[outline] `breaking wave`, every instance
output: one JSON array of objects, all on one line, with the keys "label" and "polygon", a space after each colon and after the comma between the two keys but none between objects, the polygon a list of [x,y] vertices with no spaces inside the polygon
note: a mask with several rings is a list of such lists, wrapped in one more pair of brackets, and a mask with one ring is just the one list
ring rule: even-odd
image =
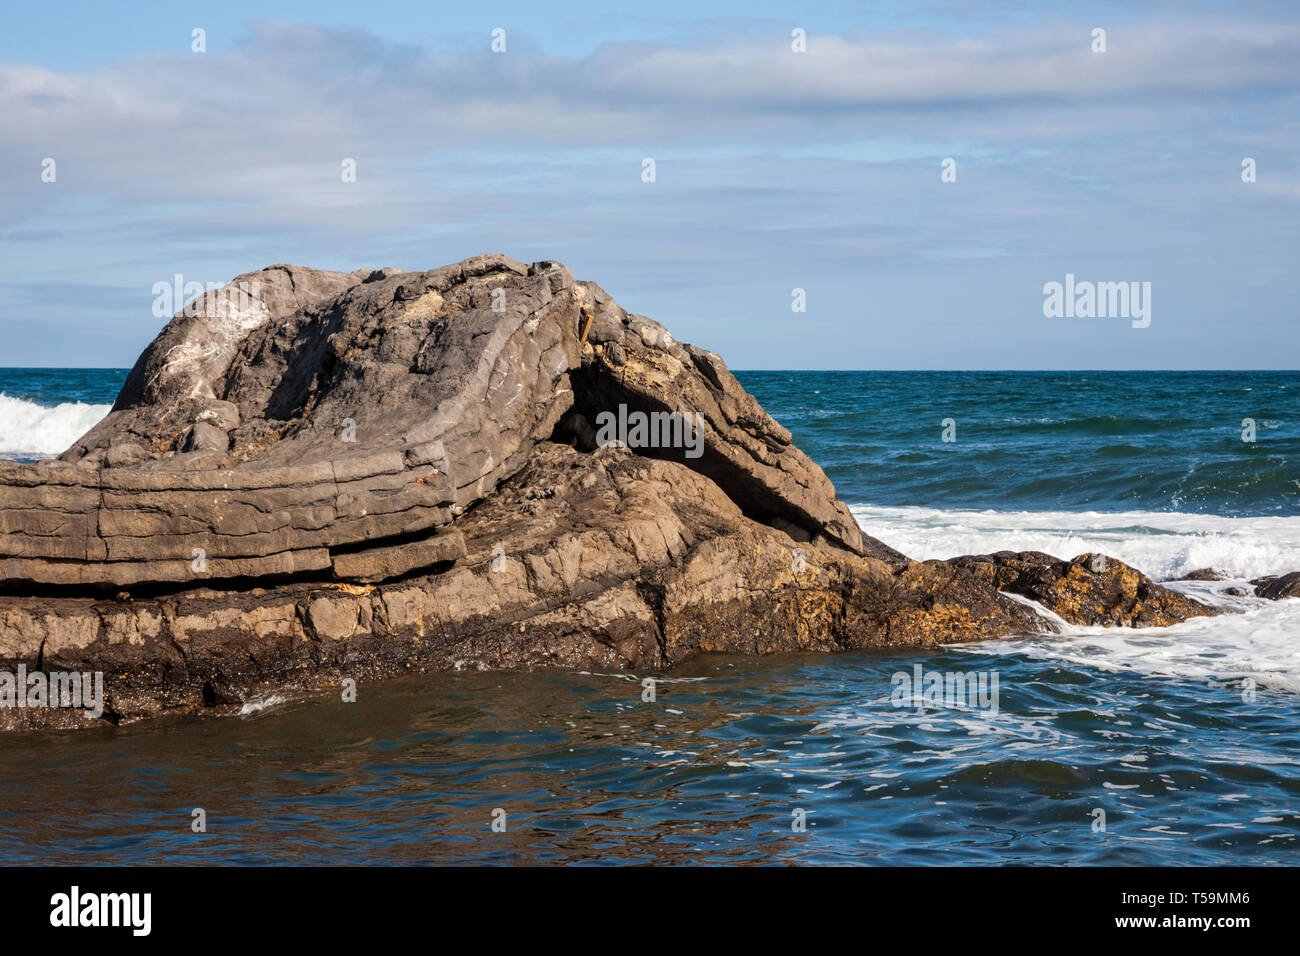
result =
[{"label": "breaking wave", "polygon": [[48,406],[0,393],[0,458],[23,459],[35,459],[57,456],[106,416],[112,407],[108,404],[64,403]]}]

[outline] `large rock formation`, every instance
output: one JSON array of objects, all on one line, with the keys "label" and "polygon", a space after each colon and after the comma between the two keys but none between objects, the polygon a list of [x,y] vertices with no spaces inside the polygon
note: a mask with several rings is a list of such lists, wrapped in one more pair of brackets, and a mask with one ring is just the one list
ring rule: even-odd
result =
[{"label": "large rock formation", "polygon": [[[936,644],[1053,629],[1043,616],[1002,590],[1032,598],[1066,617],[1137,626],[1180,620],[1209,610],[1117,564],[1110,578],[1082,579],[1033,555],[918,563],[862,533],[826,478],[711,352],[676,342],[660,324],[623,311],[595,284],[576,282],[564,266],[484,256],[429,272],[367,271],[332,273],[281,265],[239,277],[246,299],[210,293],[177,315],[136,363],[111,414],[55,462],[0,465],[0,665],[106,672],[111,720],[231,704],[269,687],[327,685],[345,676],[377,676],[412,668],[554,665],[659,670],[705,650],[756,653]],[[598,426],[605,414],[646,419],[663,441],[602,442]],[[75,724],[83,718],[67,711],[0,711],[0,726]]]}]

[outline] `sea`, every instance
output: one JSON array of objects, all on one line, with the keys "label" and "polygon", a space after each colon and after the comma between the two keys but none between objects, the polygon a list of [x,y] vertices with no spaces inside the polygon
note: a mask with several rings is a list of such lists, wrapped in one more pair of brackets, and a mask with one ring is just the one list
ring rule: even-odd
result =
[{"label": "sea", "polygon": [[[648,702],[638,674],[547,671],[431,673],[360,685],[357,703],[342,706],[334,695],[268,695],[234,716],[169,718],[124,727],[0,736],[0,855],[10,863],[333,864],[441,864],[1294,865],[1300,861],[1300,601],[1255,599],[1249,580],[1300,569],[1300,372],[864,372],[740,371],[737,376],[829,476],[865,531],[919,560],[1004,549],[1108,553],[1163,581],[1209,567],[1227,578],[1174,585],[1229,612],[1160,630],[1083,628],[926,650],[697,659],[665,675]],[[126,369],[0,369],[0,456],[28,460],[58,454],[109,411]],[[996,705],[922,692],[921,674],[997,676]]]}]

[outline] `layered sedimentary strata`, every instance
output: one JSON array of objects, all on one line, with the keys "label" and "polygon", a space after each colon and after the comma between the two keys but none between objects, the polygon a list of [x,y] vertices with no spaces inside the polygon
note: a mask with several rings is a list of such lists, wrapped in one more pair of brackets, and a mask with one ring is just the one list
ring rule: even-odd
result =
[{"label": "layered sedimentary strata", "polygon": [[[235,280],[258,294],[237,305],[205,298],[178,314],[136,363],[111,414],[55,462],[0,464],[0,664],[106,672],[110,721],[227,705],[274,686],[312,687],[412,668],[558,666],[661,670],[702,652],[821,651],[945,643],[1053,629],[1054,625],[1012,592],[1075,620],[1135,626],[1169,623],[1210,610],[1115,562],[1107,573],[1033,554],[916,562],[861,532],[827,478],[711,352],[677,342],[660,324],[620,309],[606,293],[552,261],[524,265],[502,256],[483,256],[429,272],[385,270],[332,273],[280,265]],[[689,419],[698,441],[601,448],[594,426],[601,414],[619,410]],[[0,711],[0,726],[77,724],[85,719],[64,711]]]},{"label": "layered sedimentary strata", "polygon": [[[55,463],[0,468],[0,577],[6,585],[128,586],[284,576],[331,570],[362,579],[372,574],[354,554],[341,562],[338,553],[375,540],[429,536],[512,474],[573,401],[567,373],[578,363],[575,287],[566,269],[545,262],[529,268],[502,257],[481,257],[452,267],[419,274],[380,272],[346,275],[278,266],[239,280],[275,293],[240,318],[221,313],[179,314],[136,363],[111,414]],[[426,549],[430,559],[403,558],[408,569],[440,561],[448,549],[438,538],[410,543],[411,554]]]}]

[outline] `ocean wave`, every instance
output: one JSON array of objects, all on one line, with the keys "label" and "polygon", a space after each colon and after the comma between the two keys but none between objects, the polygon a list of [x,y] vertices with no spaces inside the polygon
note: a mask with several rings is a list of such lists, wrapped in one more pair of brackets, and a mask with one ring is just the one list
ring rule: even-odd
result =
[{"label": "ocean wave", "polygon": [[111,409],[111,405],[87,404],[79,402],[47,406],[0,393],[0,458],[40,458],[57,456],[106,416]]},{"label": "ocean wave", "polygon": [[243,703],[237,715],[241,717],[252,716],[285,703],[289,698],[279,694],[272,693]]},{"label": "ocean wave", "polygon": [[1040,511],[948,510],[920,507],[893,507],[853,505],[850,509],[866,532],[916,559],[945,559],[965,554],[980,554],[1003,550],[1039,550],[1067,559],[1085,552],[1098,551],[1124,561],[1157,580],[1173,579],[1199,568],[1217,568],[1231,578],[1245,579],[1300,570],[1300,517],[1227,517],[1215,515],[1148,511]]},{"label": "ocean wave", "polygon": [[[1222,582],[1179,582],[1175,588],[1225,611],[1217,616],[1195,618],[1167,628],[1136,629],[1073,626],[1035,604],[1036,609],[1060,625],[1062,633],[967,645],[969,652],[1004,652],[1153,677],[1171,677],[1244,689],[1248,679],[1261,689],[1291,694],[1300,693],[1300,659],[1295,650],[1295,635],[1300,629],[1300,600],[1271,601],[1253,596],[1249,581],[1260,576],[1300,570],[1300,517],[1234,517],[1145,511],[1107,512],[943,510],[917,507],[878,507],[854,505],[851,510],[865,531],[917,560],[940,559],[1005,550],[1039,550],[1067,559],[1084,552],[1100,551],[1132,565],[1157,580],[1173,580],[1195,569],[1213,567],[1227,575]],[[1226,594],[1229,586],[1246,590],[1244,597]]]}]

